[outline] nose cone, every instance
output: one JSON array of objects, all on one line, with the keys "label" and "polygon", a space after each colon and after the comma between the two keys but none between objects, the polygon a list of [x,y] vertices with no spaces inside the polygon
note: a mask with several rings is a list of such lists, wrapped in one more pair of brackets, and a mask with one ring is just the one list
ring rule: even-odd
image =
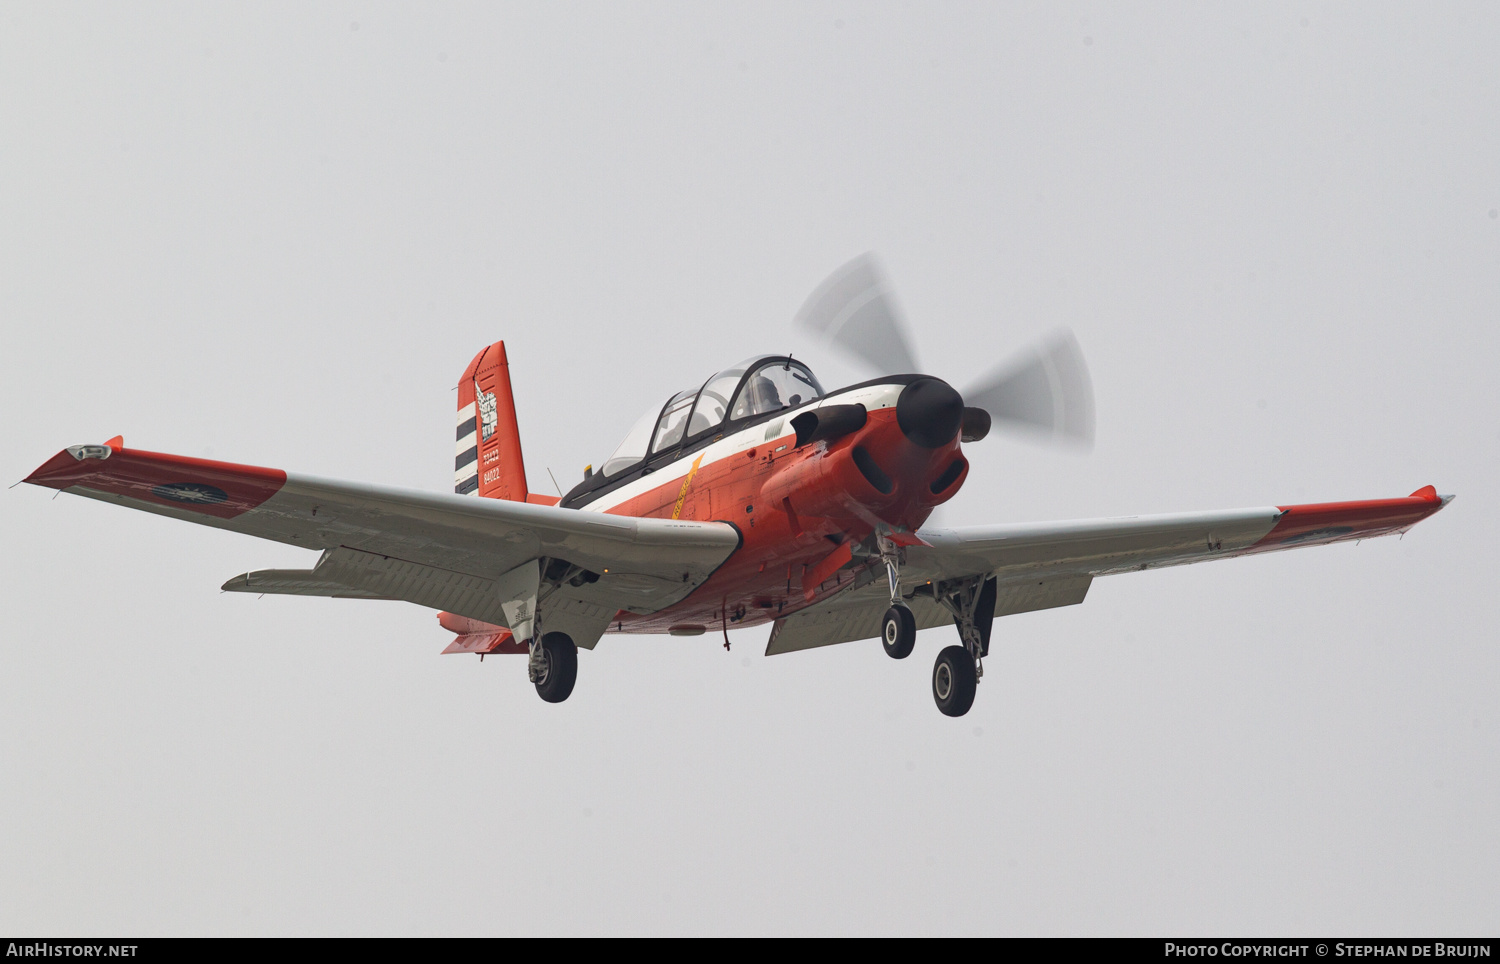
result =
[{"label": "nose cone", "polygon": [[900,394],[896,407],[897,422],[904,435],[916,445],[930,449],[940,448],[952,442],[960,427],[964,412],[963,400],[959,393],[941,379],[923,376],[910,383]]}]

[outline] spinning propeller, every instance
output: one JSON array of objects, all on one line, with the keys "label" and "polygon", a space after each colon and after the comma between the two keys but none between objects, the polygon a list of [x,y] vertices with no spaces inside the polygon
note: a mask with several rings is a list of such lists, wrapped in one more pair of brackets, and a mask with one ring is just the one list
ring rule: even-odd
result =
[{"label": "spinning propeller", "polygon": [[[964,405],[985,410],[995,424],[1091,446],[1094,434],[1094,409],[1091,382],[1077,341],[1068,329],[1060,329],[976,379],[962,393]],[[890,285],[873,254],[866,252],[841,267],[813,291],[795,317],[798,324],[818,332],[884,374],[921,372]]]}]

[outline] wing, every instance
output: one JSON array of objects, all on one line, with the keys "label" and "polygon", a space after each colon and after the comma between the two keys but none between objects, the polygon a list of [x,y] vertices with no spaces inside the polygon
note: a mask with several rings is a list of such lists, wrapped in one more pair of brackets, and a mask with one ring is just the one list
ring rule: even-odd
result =
[{"label": "wing", "polygon": [[[919,531],[917,539],[904,539],[903,585],[920,590],[908,599],[919,630],[948,624],[954,618],[921,589],[923,583],[995,577],[995,617],[1082,603],[1094,577],[1400,533],[1443,508],[1451,499],[1428,486],[1404,498],[1046,523],[1033,523]],[[875,637],[888,601],[888,589],[872,568],[866,568],[839,594],[776,622],[766,652],[770,655]]]},{"label": "wing", "polygon": [[557,611],[548,628],[599,633],[618,610],[653,613],[689,595],[738,547],[740,534],[727,524],[626,517],[475,497],[420,492],[286,474],[280,470],[127,449],[117,439],[103,446],[75,446],[57,454],[24,481],[111,503],[324,552],[313,570],[273,570],[236,576],[225,590],[406,600],[490,623],[505,624],[495,580],[526,562],[546,557],[564,577],[543,607]]},{"label": "wing", "polygon": [[1032,523],[923,531],[918,533],[925,544],[905,549],[911,578],[936,581],[983,574],[999,576],[1001,582],[1059,576],[1098,576],[1389,535],[1402,532],[1441,509],[1454,497],[1440,496],[1431,485],[1402,498],[1047,523]]}]

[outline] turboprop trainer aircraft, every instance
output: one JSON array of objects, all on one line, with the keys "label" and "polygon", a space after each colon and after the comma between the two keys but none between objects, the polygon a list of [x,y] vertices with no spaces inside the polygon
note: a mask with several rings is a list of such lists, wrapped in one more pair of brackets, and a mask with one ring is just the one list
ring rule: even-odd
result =
[{"label": "turboprop trainer aircraft", "polygon": [[565,701],[575,685],[578,648],[592,649],[606,633],[700,635],[771,623],[767,656],[878,636],[893,659],[911,654],[917,630],[953,622],[959,639],[936,656],[931,689],[941,713],[961,717],[973,704],[995,617],[1081,603],[1096,576],[1400,533],[1448,504],[1430,485],[1402,498],[1048,523],[923,529],[934,507],[953,498],[969,477],[964,448],[1003,426],[1089,442],[1093,432],[1092,392],[1073,336],[1060,333],[962,393],[919,369],[875,259],[862,255],[830,277],[805,303],[797,320],[864,358],[884,375],[834,391],[827,391],[806,364],[788,355],[756,356],[676,392],[642,416],[612,455],[561,498],[529,492],[503,341],[481,350],[459,380],[455,494],[416,492],[126,448],[122,439],[69,447],[40,466],[26,482],[322,552],[312,570],[255,570],[228,580],[226,591],[410,601],[439,611],[442,626],[458,635],[444,653],[526,655],[529,678],[544,701]]}]

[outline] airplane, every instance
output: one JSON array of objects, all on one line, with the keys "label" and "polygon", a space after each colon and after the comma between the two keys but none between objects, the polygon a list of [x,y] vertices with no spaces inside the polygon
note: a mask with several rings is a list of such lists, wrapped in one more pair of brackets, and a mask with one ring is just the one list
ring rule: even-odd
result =
[{"label": "airplane", "polygon": [[943,715],[961,717],[973,704],[996,617],[1081,604],[1096,577],[1405,532],[1452,501],[1429,485],[1401,498],[960,528],[924,527],[935,507],[951,500],[970,474],[964,450],[999,426],[1088,444],[1094,428],[1092,389],[1077,341],[1063,330],[961,393],[939,377],[919,373],[889,283],[874,256],[866,254],[841,267],[808,298],[795,320],[882,371],[873,379],[828,392],[805,363],[789,354],[755,356],[674,393],[640,417],[611,456],[563,496],[529,491],[504,343],[499,340],[474,356],[458,383],[454,493],[430,493],[324,479],[265,468],[126,448],[122,438],[65,448],[23,480],[74,494],[322,552],[312,569],[251,571],[226,581],[224,591],[406,601],[440,611],[437,620],[456,637],[443,653],[525,655],[529,679],[544,702],[563,702],[575,688],[579,648],[592,650],[606,634],[722,635],[727,650],[729,629],[771,624],[766,656],[878,637],[890,658],[910,656],[918,630],[954,624],[959,640],[938,652],[931,677],[932,696]]}]

